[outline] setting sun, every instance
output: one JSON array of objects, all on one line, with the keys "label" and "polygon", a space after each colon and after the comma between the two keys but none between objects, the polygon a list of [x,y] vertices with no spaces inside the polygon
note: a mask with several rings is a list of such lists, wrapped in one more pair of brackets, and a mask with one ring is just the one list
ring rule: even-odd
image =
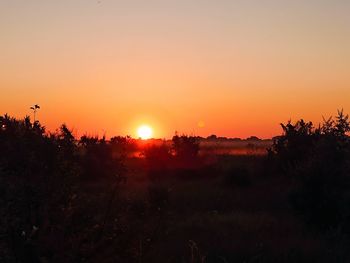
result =
[{"label": "setting sun", "polygon": [[151,137],[153,132],[151,127],[147,125],[143,125],[138,128],[137,133],[140,138],[144,140],[152,138]]}]

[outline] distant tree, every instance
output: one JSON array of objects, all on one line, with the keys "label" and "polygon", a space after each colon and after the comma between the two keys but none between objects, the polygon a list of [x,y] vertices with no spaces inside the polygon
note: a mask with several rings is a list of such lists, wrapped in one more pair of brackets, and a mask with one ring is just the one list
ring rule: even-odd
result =
[{"label": "distant tree", "polygon": [[209,136],[205,139],[210,140],[216,140],[217,138],[218,137],[214,134]]},{"label": "distant tree", "polygon": [[336,117],[335,125],[334,126],[333,131],[336,136],[344,137],[350,130],[349,115],[345,115],[342,108],[342,110],[338,110],[338,114]]},{"label": "distant tree", "polygon": [[222,141],[226,141],[230,139],[226,137],[225,137],[218,137],[217,140]]},{"label": "distant tree", "polygon": [[255,136],[251,136],[246,139],[248,141],[260,141],[261,139]]}]

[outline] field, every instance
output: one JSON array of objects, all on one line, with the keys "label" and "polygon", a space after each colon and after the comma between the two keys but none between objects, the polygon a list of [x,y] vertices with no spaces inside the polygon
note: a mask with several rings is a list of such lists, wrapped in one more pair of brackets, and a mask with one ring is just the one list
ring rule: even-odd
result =
[{"label": "field", "polygon": [[31,124],[28,119],[18,120],[6,116],[1,119],[0,141],[2,145],[0,159],[0,223],[0,257],[3,262],[102,262],[168,263],[265,262],[347,262],[350,228],[348,223],[350,216],[349,174],[350,140],[344,131],[350,130],[350,123],[340,118],[333,124],[325,124],[322,131],[312,128],[312,124],[302,121],[284,126],[284,135],[271,140],[206,139],[182,135],[167,141],[159,140],[136,140],[129,137],[112,137],[109,141],[104,138],[84,136],[77,140],[64,124],[56,134],[47,134],[39,123]]},{"label": "field", "polygon": [[[198,139],[199,145],[199,154],[203,156],[207,156],[209,155],[213,156],[222,155],[267,155],[267,149],[271,147],[272,143],[272,140],[235,140],[231,139],[221,140],[213,140],[201,138]],[[146,141],[139,140],[135,140],[135,144],[134,149],[130,152],[129,157],[142,157],[142,148],[150,144],[158,146],[164,144],[171,148],[172,140],[166,140],[154,139]]]},{"label": "field", "polygon": [[217,157],[214,164],[210,158],[210,164],[195,170],[180,170],[174,171],[164,170],[161,174],[153,175],[151,170],[147,172],[145,160],[139,159],[129,160],[131,169],[128,176],[129,180],[126,184],[122,194],[122,199],[128,200],[127,208],[122,220],[135,232],[133,254],[137,262],[300,262],[321,261],[325,244],[305,231],[303,225],[290,208],[287,200],[290,187],[290,182],[269,176],[262,173],[264,162],[264,156],[236,155],[223,155]]},{"label": "field", "polygon": [[266,155],[267,149],[271,147],[272,143],[272,140],[257,140],[253,141],[245,140],[234,141],[230,140],[225,141],[213,140],[204,140],[200,142],[200,153],[204,155],[244,155]]}]

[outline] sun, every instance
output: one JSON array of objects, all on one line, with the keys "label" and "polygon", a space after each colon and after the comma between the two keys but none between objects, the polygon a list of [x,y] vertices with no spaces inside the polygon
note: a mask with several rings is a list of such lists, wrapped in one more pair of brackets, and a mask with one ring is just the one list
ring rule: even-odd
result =
[{"label": "sun", "polygon": [[147,125],[143,125],[141,126],[137,129],[137,133],[139,137],[140,138],[144,140],[149,139],[151,138],[153,131],[151,127]]}]

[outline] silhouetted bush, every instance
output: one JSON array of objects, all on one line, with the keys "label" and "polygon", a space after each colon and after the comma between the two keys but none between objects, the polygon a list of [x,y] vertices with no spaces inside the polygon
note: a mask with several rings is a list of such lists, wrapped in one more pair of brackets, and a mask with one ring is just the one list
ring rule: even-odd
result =
[{"label": "silhouetted bush", "polygon": [[[347,117],[340,111],[336,119],[325,120],[321,126],[316,128],[310,123],[302,121],[283,125],[283,134],[276,138],[269,152],[268,164],[276,176],[261,176],[264,156],[232,155],[199,155],[199,137],[174,136],[172,145],[168,142],[158,145],[147,145],[147,140],[137,145],[130,137],[113,137],[109,142],[104,138],[84,136],[78,141],[65,124],[53,133],[48,133],[38,121],[32,123],[29,117],[19,121],[6,115],[0,118],[0,262],[194,262],[347,262],[346,253],[350,231],[350,143],[347,134],[350,128]],[[290,211],[294,211],[307,222],[308,229],[315,228],[317,235],[306,232]],[[125,189],[120,189],[120,183],[125,179],[126,163],[130,166],[130,181]],[[137,151],[136,146],[141,147],[145,158],[127,158],[129,152]],[[339,245],[338,239],[347,241]],[[227,138],[222,141],[227,143],[232,140]],[[291,206],[287,205],[288,194]],[[190,251],[189,258],[186,252],[188,247]]]},{"label": "silhouetted bush", "polygon": [[[62,125],[55,133],[47,133],[38,121],[31,123],[29,116],[20,121],[6,115],[0,117],[0,190],[1,194],[0,205],[0,234],[5,237],[5,252],[0,251],[0,256],[8,255],[8,262],[75,262],[78,258],[88,254],[83,248],[84,239],[88,238],[90,243],[90,250],[96,249],[98,243],[108,237],[100,235],[111,214],[111,205],[116,191],[114,186],[111,198],[101,201],[101,194],[95,196],[90,192],[88,197],[84,194],[81,179],[85,177],[94,178],[104,177],[110,180],[112,186],[117,185],[124,174],[123,159],[113,158],[110,144],[103,139],[84,137],[78,145],[72,133],[66,125]],[[108,207],[98,216],[84,212],[89,209],[88,204],[97,201]],[[104,195],[109,194],[106,189],[100,189],[105,191]]]},{"label": "silhouetted bush", "polygon": [[310,156],[312,150],[315,142],[319,136],[319,131],[314,131],[312,122],[304,122],[304,120],[300,120],[293,125],[290,120],[287,124],[281,124],[283,135],[274,138],[273,146],[269,150],[269,157],[279,169],[286,171],[296,166],[295,165],[299,162]]},{"label": "silhouetted bush", "polygon": [[147,145],[145,147],[142,152],[142,154],[145,158],[147,163],[147,169],[149,177],[152,180],[156,180],[160,179],[166,175],[167,171],[167,170],[171,164],[172,154],[171,156],[170,147],[166,144],[165,140],[162,144],[158,145],[153,144]]},{"label": "silhouetted bush", "polygon": [[113,148],[120,145],[125,143],[122,141],[118,141],[114,139],[109,144],[104,137],[100,139],[97,137],[82,136],[79,142],[82,148],[83,153],[81,160],[81,166],[83,170],[83,177],[87,179],[113,179],[117,181],[123,180],[124,173],[125,168],[123,162],[123,158],[124,160],[126,154],[114,155]]},{"label": "silhouetted bush", "polygon": [[183,135],[179,136],[180,135],[174,135],[172,139],[172,148],[174,152],[174,154],[178,159],[185,160],[192,160],[198,157],[199,149],[199,145],[198,138],[196,137]]},{"label": "silhouetted bush", "polygon": [[[73,159],[75,148],[74,141],[70,131],[63,125],[56,134],[46,134],[44,129],[39,122],[31,123],[28,116],[23,120],[18,120],[6,116],[0,118],[1,132],[0,130],[1,152],[0,156],[1,183],[4,188],[1,209],[2,216],[6,219],[4,223],[7,234],[9,247],[20,261],[29,262],[39,262],[39,256],[47,251],[42,244],[49,234],[60,234],[71,214],[68,209],[72,204],[78,168]],[[51,253],[57,254],[62,253],[66,246],[58,243],[50,248]]]},{"label": "silhouetted bush", "polygon": [[123,159],[129,156],[134,152],[137,150],[137,145],[134,139],[133,139],[129,136],[124,137],[120,136],[115,136],[110,139],[110,143],[112,148],[114,158],[121,158]]},{"label": "silhouetted bush", "polygon": [[156,162],[160,165],[165,162],[171,158],[171,154],[169,146],[165,143],[167,142],[163,142],[162,144],[158,145],[151,144],[146,146],[145,147],[142,153],[142,154],[146,159],[147,160],[151,162]]},{"label": "silhouetted bush", "polygon": [[291,203],[295,210],[304,218],[307,223],[316,228],[329,231],[328,230],[341,227],[343,233],[349,233],[350,221],[350,168],[349,164],[350,158],[350,142],[349,138],[346,134],[350,129],[348,115],[344,115],[342,111],[338,111],[338,115],[335,120],[331,118],[327,120],[318,128],[314,128],[311,122],[306,123],[302,120],[293,125],[289,121],[287,125],[282,125],[283,131],[283,135],[276,139],[269,153],[271,164],[278,167],[277,170],[292,177],[295,183],[295,189],[291,194]]}]

